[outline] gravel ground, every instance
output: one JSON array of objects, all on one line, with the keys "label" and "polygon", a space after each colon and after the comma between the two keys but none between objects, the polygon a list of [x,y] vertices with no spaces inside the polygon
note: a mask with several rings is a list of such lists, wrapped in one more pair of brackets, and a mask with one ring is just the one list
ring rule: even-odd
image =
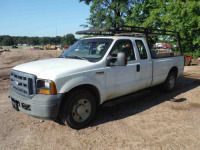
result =
[{"label": "gravel ground", "polygon": [[9,52],[2,52],[0,55],[0,150],[21,149],[84,149],[157,149],[187,149],[198,150],[200,147],[200,104],[200,65],[186,66],[183,76],[178,79],[174,92],[170,93],[164,93],[158,88],[150,88],[151,92],[137,98],[130,98],[126,101],[111,107],[100,107],[97,112],[96,118],[89,127],[81,130],[73,130],[67,126],[63,126],[51,121],[43,121],[29,116],[21,112],[17,112],[11,107],[11,103],[8,98],[9,78],[9,70],[14,66],[26,62],[46,58],[54,57],[58,56],[61,52],[51,51],[39,51],[19,50],[12,50]]}]

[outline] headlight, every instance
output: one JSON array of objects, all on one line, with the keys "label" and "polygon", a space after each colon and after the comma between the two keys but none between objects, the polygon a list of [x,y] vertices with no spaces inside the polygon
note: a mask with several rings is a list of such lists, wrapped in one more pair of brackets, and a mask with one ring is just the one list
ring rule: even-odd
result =
[{"label": "headlight", "polygon": [[57,93],[57,91],[56,86],[54,82],[50,80],[46,80],[38,79],[37,82],[37,93],[43,94],[47,94],[56,95]]}]

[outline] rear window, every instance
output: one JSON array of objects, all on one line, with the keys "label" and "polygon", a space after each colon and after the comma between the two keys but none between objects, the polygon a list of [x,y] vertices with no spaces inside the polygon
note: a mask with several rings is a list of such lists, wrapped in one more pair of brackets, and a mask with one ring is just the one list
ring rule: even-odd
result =
[{"label": "rear window", "polygon": [[148,58],[146,49],[142,40],[137,40],[135,41],[137,46],[140,57],[140,59],[147,59]]}]

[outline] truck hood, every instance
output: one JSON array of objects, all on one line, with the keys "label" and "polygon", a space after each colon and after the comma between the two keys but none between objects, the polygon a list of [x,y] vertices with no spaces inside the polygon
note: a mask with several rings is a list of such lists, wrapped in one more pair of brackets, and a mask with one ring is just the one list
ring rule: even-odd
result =
[{"label": "truck hood", "polygon": [[54,79],[58,77],[62,77],[85,70],[89,67],[95,64],[86,60],[73,59],[65,58],[50,58],[52,59],[47,59],[34,61],[19,65],[13,68],[15,70],[28,73],[33,74],[37,76],[37,78],[48,79]]}]

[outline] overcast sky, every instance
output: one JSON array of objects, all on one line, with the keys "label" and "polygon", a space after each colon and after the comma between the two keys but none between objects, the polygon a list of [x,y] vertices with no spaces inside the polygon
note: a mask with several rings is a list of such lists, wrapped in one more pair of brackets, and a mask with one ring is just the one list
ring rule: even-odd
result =
[{"label": "overcast sky", "polygon": [[[86,23],[89,16],[89,7],[83,3],[79,3],[79,0],[0,0],[0,35],[23,36],[56,36],[56,28],[57,30],[57,35],[62,36],[66,34],[71,33],[75,34],[75,32],[79,30],[83,30],[83,28],[79,26]],[[81,37],[76,35],[75,35],[77,37]]]}]

